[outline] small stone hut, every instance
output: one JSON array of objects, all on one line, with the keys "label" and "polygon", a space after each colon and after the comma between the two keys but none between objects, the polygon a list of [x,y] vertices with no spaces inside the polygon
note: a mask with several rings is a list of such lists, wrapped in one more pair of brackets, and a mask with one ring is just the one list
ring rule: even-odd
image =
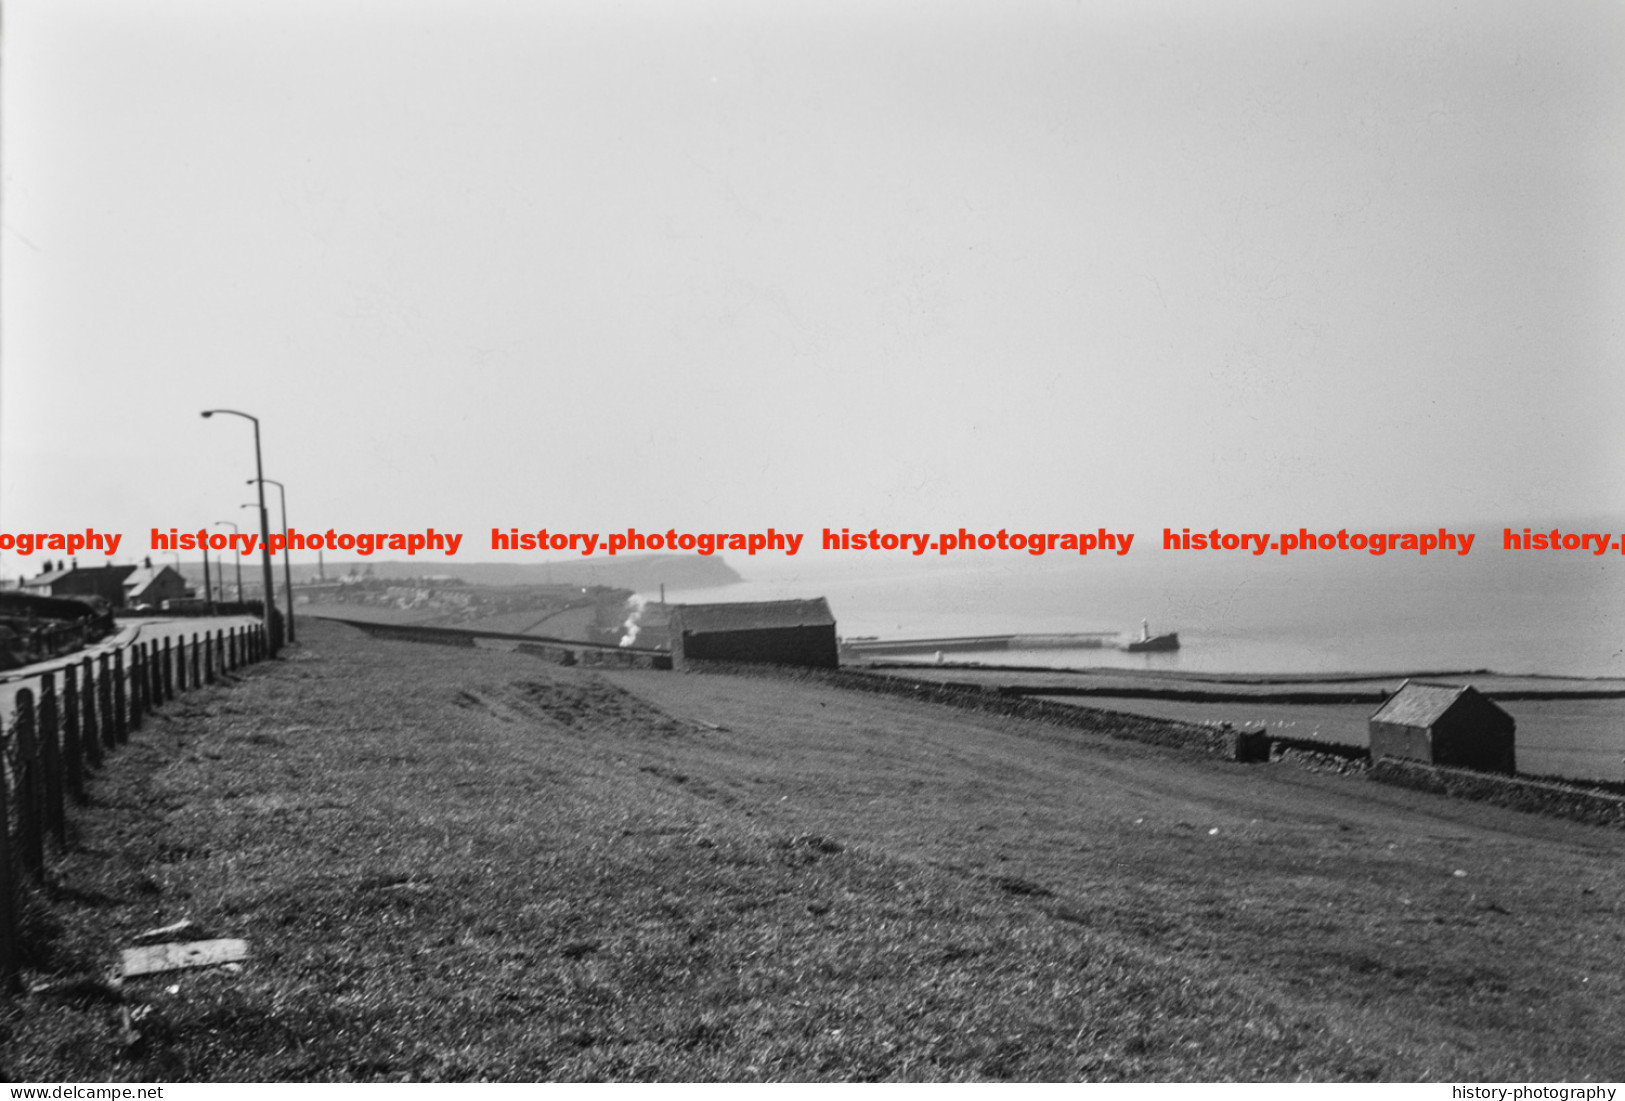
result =
[{"label": "small stone hut", "polygon": [[688,659],[777,664],[822,668],[838,667],[836,622],[825,598],[764,602],[669,605],[669,635],[674,667],[680,668]]},{"label": "small stone hut", "polygon": [[1368,720],[1371,759],[1386,756],[1509,774],[1515,773],[1515,719],[1471,686],[1432,684],[1407,680]]}]

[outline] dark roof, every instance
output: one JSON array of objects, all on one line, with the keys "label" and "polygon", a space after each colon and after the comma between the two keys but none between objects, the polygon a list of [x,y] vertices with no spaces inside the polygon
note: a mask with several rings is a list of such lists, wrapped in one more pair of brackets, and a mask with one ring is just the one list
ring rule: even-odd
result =
[{"label": "dark roof", "polygon": [[670,608],[673,626],[689,633],[706,633],[723,631],[810,626],[834,626],[835,620],[824,597],[807,600],[675,605]]},{"label": "dark roof", "polygon": [[131,566],[70,567],[65,569],[55,570],[22,580],[20,587],[31,588],[49,586],[78,574],[89,575],[94,574],[115,573],[121,580],[138,568]]},{"label": "dark roof", "polygon": [[[1464,696],[1479,694],[1470,686],[1446,685],[1407,681],[1371,717],[1370,721],[1417,727],[1430,727]],[[1493,707],[1493,701],[1485,700]]]}]

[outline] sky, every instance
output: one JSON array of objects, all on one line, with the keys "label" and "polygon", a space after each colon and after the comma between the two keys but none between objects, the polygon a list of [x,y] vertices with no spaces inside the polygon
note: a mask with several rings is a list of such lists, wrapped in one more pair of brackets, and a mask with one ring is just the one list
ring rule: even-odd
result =
[{"label": "sky", "polygon": [[974,0],[789,3],[233,2],[6,0],[0,97],[0,531],[146,531],[252,521],[253,439],[248,421],[197,414],[225,407],[260,417],[266,476],[284,481],[294,528],[470,532],[459,558],[485,560],[490,527],[565,530],[1039,530],[1528,524],[1574,515],[1625,514],[1625,5],[1603,0],[1350,3]]}]

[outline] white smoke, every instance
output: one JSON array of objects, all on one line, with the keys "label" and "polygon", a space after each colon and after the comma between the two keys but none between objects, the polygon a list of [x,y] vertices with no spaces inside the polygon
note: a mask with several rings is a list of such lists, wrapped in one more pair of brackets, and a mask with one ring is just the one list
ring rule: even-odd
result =
[{"label": "white smoke", "polygon": [[640,629],[640,621],[647,599],[636,594],[630,598],[628,603],[632,605],[632,609],[623,625],[623,636],[617,644],[622,647],[634,646]]}]

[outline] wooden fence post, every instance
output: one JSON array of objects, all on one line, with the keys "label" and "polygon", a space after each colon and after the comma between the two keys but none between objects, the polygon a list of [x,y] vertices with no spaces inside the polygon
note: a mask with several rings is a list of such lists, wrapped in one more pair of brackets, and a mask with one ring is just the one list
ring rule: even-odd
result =
[{"label": "wooden fence post", "polygon": [[66,843],[66,831],[63,765],[58,725],[58,703],[55,690],[55,678],[53,673],[47,672],[41,675],[40,695],[37,707],[37,729],[43,777],[43,791],[45,802],[45,826],[61,845]]},{"label": "wooden fence post", "polygon": [[151,643],[139,643],[140,663],[139,670],[141,709],[144,715],[153,711],[156,706],[153,691],[154,680],[153,675],[155,648]]},{"label": "wooden fence post", "polygon": [[157,710],[164,703],[163,682],[163,664],[160,643],[155,639],[148,643],[147,654],[148,690],[148,711]]},{"label": "wooden fence post", "polygon": [[237,628],[234,626],[228,629],[229,668],[234,669],[238,668],[240,664],[238,658],[238,637]]},{"label": "wooden fence post", "polygon": [[67,790],[77,804],[85,802],[84,775],[84,743],[80,726],[81,708],[79,700],[77,667],[70,663],[63,670],[64,682],[62,692],[61,714],[62,718],[62,741],[65,770],[64,777]]},{"label": "wooden fence post", "polygon": [[113,702],[113,731],[117,745],[128,742],[129,728],[129,709],[127,699],[127,683],[123,650],[115,650],[113,654],[112,688]]},{"label": "wooden fence post", "polygon": [[217,632],[215,641],[217,650],[217,667],[223,679],[227,669],[226,662],[227,658],[226,631],[223,629]]},{"label": "wooden fence post", "polygon": [[180,635],[175,638],[175,684],[177,691],[185,691],[187,687],[187,649],[185,635]]},{"label": "wooden fence post", "polygon": [[117,741],[117,733],[119,725],[114,706],[112,666],[110,656],[105,653],[99,656],[97,680],[101,738],[104,749],[110,751],[115,748]]},{"label": "wooden fence post", "polygon": [[200,675],[200,665],[199,642],[198,634],[194,632],[192,636],[190,676],[190,684],[193,689],[198,688],[203,682]]},{"label": "wooden fence post", "polygon": [[26,688],[18,691],[16,698],[15,739],[17,750],[17,810],[20,853],[19,858],[22,868],[37,880],[42,879],[44,862],[41,830],[43,803],[38,744],[35,732],[35,706],[32,692]]},{"label": "wooden fence post", "polygon": [[214,646],[207,630],[203,634],[203,645],[204,651],[203,658],[205,682],[212,685],[216,680],[214,665]]},{"label": "wooden fence post", "polygon": [[[0,772],[0,984],[7,993],[15,991],[18,974],[18,962],[15,950],[17,942],[17,885],[14,880],[11,832],[10,782]],[[5,720],[0,714],[0,724]]]},{"label": "wooden fence post", "polygon": [[101,768],[101,729],[96,722],[96,661],[92,658],[87,658],[79,665],[85,672],[85,684],[80,685],[80,704],[85,710],[85,760],[96,768]]},{"label": "wooden fence post", "polygon": [[167,635],[163,640],[162,669],[164,696],[166,702],[173,701],[175,694],[174,664],[172,658],[172,639]]},{"label": "wooden fence post", "polygon": [[141,727],[144,710],[144,686],[145,680],[142,644],[134,643],[129,647],[128,690],[129,719],[127,729],[129,733],[133,733]]}]

